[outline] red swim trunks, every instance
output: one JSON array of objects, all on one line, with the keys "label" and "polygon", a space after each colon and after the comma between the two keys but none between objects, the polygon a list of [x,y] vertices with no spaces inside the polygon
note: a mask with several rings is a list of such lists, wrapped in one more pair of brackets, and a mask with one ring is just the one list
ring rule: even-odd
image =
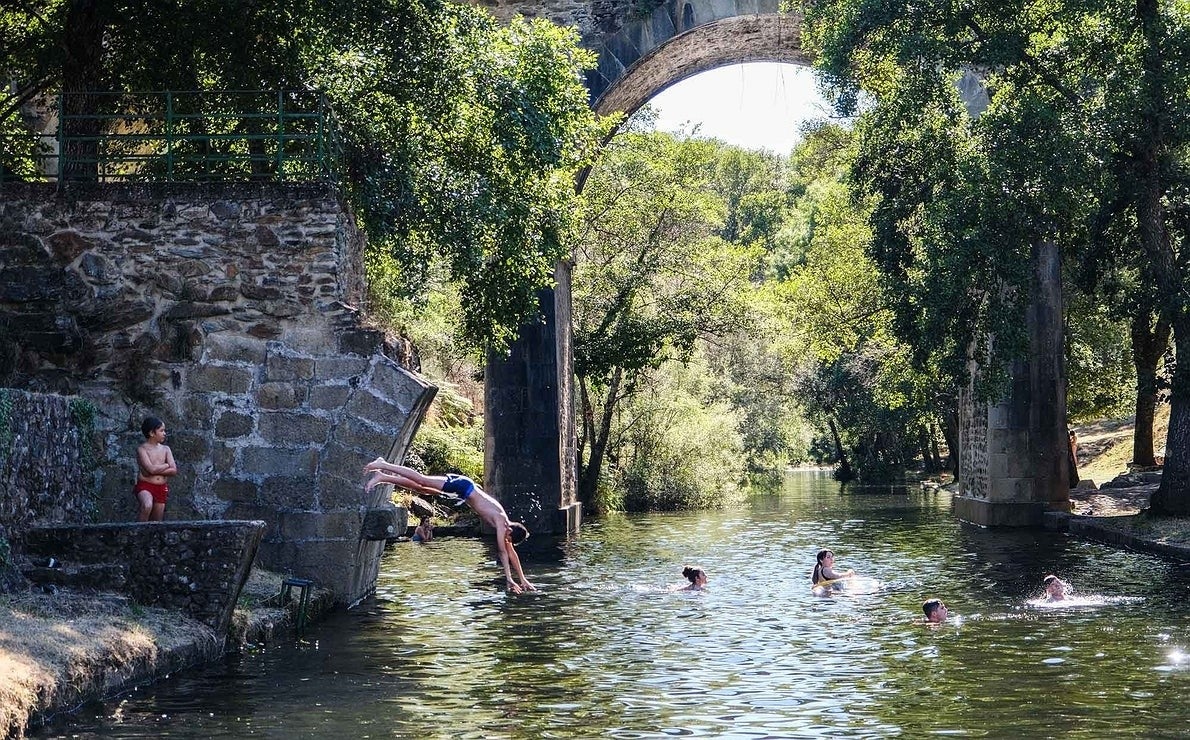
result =
[{"label": "red swim trunks", "polygon": [[157,484],[142,480],[138,480],[134,486],[133,491],[135,495],[142,491],[146,491],[151,494],[153,503],[158,504],[166,504],[169,491],[168,485],[164,484]]}]

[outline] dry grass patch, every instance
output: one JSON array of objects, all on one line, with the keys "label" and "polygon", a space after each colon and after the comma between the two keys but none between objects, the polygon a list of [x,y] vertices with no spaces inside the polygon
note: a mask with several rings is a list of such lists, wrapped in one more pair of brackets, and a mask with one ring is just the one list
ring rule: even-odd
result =
[{"label": "dry grass patch", "polygon": [[217,650],[220,642],[208,627],[177,612],[139,606],[124,597],[102,594],[80,594],[65,590],[56,594],[24,593],[0,595],[0,674],[6,679],[0,683],[0,736],[22,736],[31,713],[69,705],[88,697],[116,691],[132,679],[150,674],[164,654],[187,650],[197,643]]}]

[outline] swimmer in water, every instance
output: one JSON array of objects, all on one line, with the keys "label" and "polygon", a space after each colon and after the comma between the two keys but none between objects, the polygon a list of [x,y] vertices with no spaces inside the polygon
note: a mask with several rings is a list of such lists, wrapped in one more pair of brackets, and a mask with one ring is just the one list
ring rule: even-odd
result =
[{"label": "swimmer in water", "polygon": [[701,591],[707,586],[707,576],[704,570],[700,568],[695,568],[687,566],[683,570],[683,576],[689,580],[689,585],[683,588],[677,589],[683,591]]},{"label": "swimmer in water", "polygon": [[947,620],[949,613],[948,609],[941,599],[936,598],[932,598],[923,602],[922,608],[924,613],[926,622],[932,624],[939,624],[943,623]]},{"label": "swimmer in water", "polygon": [[849,570],[841,572],[835,571],[833,567],[834,563],[834,554],[830,549],[825,549],[818,552],[816,558],[817,561],[812,573],[812,584],[816,586],[825,581],[830,581],[853,577],[855,574],[854,570]]},{"label": "swimmer in water", "polygon": [[1066,597],[1067,584],[1055,575],[1051,575],[1044,576],[1043,583],[1046,594],[1046,601],[1051,602],[1064,601]]}]

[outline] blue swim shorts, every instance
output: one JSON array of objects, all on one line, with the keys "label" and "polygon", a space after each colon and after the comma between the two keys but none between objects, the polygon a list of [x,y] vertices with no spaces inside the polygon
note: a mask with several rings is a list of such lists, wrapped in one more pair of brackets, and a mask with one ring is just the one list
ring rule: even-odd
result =
[{"label": "blue swim shorts", "polygon": [[452,474],[448,474],[442,488],[443,492],[457,495],[460,501],[464,501],[475,491],[475,484],[471,479],[465,476]]}]

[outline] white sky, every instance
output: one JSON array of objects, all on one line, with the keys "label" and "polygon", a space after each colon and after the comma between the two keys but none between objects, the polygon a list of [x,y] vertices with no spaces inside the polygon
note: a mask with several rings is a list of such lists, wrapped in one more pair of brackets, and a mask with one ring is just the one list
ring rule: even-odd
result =
[{"label": "white sky", "polygon": [[688,132],[692,124],[701,124],[697,135],[709,138],[718,138],[730,144],[755,149],[768,149],[780,154],[788,154],[798,139],[802,121],[831,117],[833,109],[817,92],[813,75],[809,69],[790,64],[768,63],[750,63],[723,67],[699,74],[672,86],[649,101],[658,113],[657,130],[676,132],[684,126]]}]

